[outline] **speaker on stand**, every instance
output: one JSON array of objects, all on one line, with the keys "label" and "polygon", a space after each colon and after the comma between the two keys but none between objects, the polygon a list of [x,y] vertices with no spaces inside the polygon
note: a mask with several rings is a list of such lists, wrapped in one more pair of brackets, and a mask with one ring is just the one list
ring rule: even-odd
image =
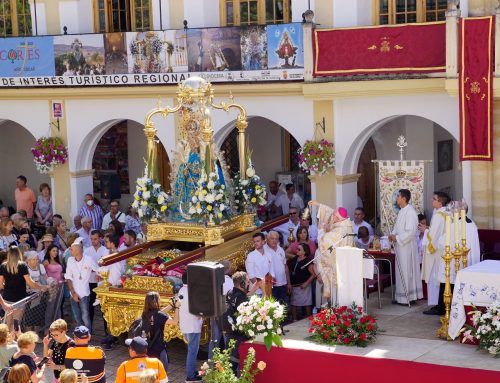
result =
[{"label": "speaker on stand", "polygon": [[222,332],[222,327],[221,318],[226,310],[225,298],[223,292],[223,286],[225,277],[223,265],[218,263],[205,261],[187,265],[188,297],[189,312],[197,316],[210,318],[211,330],[211,338],[212,348],[216,348],[220,339],[215,339],[215,327],[216,323]]}]

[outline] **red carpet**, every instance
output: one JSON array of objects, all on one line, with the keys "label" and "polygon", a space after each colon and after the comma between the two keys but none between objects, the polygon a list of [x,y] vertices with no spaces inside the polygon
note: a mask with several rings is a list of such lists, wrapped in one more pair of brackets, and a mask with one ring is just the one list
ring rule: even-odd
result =
[{"label": "red carpet", "polygon": [[438,365],[390,359],[380,359],[333,353],[274,347],[268,353],[263,345],[246,343],[241,345],[240,351],[242,356],[246,356],[249,347],[255,347],[257,361],[265,361],[267,365],[264,371],[256,376],[255,383],[280,383],[335,382],[397,383],[450,382],[458,383],[467,382],[500,382],[500,372]]}]

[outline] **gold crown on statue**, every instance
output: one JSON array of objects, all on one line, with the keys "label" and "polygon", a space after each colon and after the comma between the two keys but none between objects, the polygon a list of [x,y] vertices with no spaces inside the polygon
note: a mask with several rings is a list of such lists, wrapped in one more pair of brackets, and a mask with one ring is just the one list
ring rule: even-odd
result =
[{"label": "gold crown on statue", "polygon": [[398,178],[403,178],[405,177],[407,173],[406,171],[402,169],[398,169],[396,172],[397,179]]}]

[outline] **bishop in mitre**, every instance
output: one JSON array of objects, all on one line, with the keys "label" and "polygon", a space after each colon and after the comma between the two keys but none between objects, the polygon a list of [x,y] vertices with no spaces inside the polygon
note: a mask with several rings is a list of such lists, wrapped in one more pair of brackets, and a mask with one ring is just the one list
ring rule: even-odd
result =
[{"label": "bishop in mitre", "polygon": [[449,196],[443,192],[435,192],[433,196],[432,206],[435,210],[434,214],[431,220],[429,229],[427,233],[427,242],[424,250],[422,266],[422,279],[427,283],[428,301],[428,306],[434,306],[423,312],[427,315],[441,315],[438,309],[439,287],[438,274],[440,261],[442,258],[444,249],[438,244],[445,232],[446,206],[450,200]]},{"label": "bishop in mitre", "polygon": [[345,208],[341,207],[333,209],[316,201],[310,201],[309,206],[318,206],[318,246],[319,258],[317,265],[323,284],[323,296],[333,304],[336,302],[336,248],[344,246],[354,246],[354,232],[352,223]]},{"label": "bishop in mitre", "polygon": [[418,225],[418,216],[413,206],[409,204],[411,197],[411,192],[406,189],[400,189],[397,196],[397,203],[400,208],[393,231],[388,239],[394,243],[396,254],[396,283],[395,298],[397,303],[402,304],[407,304],[412,301],[423,298],[423,292],[421,280],[416,233]]}]

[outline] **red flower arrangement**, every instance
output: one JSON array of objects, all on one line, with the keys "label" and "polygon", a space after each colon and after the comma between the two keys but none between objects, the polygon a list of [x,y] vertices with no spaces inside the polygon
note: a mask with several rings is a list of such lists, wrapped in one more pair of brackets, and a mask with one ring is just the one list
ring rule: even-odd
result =
[{"label": "red flower arrangement", "polygon": [[328,308],[324,309],[313,316],[309,316],[310,324],[309,332],[312,340],[321,343],[333,345],[342,345],[366,347],[369,342],[375,340],[378,327],[375,318],[369,315],[363,313],[363,308],[354,304],[350,307],[345,306]]}]

